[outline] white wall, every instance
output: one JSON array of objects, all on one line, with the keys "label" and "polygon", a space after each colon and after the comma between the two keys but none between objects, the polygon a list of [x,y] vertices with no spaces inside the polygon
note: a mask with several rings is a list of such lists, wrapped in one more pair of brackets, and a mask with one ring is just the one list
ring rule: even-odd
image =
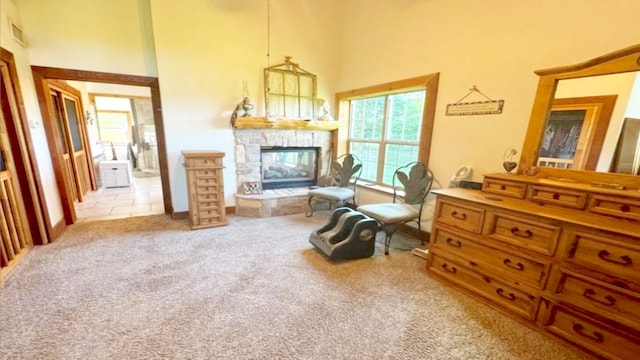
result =
[{"label": "white wall", "polygon": [[330,2],[295,0],[271,1],[270,55],[267,59],[267,13],[266,0],[225,1],[191,0],[188,7],[179,2],[166,0],[152,0],[153,23],[164,118],[172,196],[175,210],[183,211],[188,208],[185,177],[181,150],[220,150],[226,153],[224,177],[226,204],[233,205],[236,186],[233,131],[228,124],[231,114],[237,103],[242,99],[243,81],[247,82],[250,97],[255,105],[255,115],[264,117],[263,68],[283,62],[285,55],[289,55],[306,70],[318,75],[318,96],[330,99],[334,96],[329,86],[335,78],[338,55],[333,48],[330,34],[337,30],[330,23]]},{"label": "white wall", "polygon": [[[478,1],[466,0],[409,0],[387,1],[351,0],[341,2],[346,18],[343,40],[339,53],[341,71],[334,90],[343,91],[440,71],[440,78],[430,165],[436,176],[443,184],[447,184],[450,177],[462,164],[474,167],[474,181],[481,181],[483,174],[504,171],[501,166],[504,151],[511,146],[521,151],[538,80],[534,70],[578,63],[638,43],[640,36],[638,21],[640,0],[587,0],[543,0],[529,1],[495,0]],[[457,101],[466,94],[474,84],[484,93],[495,100],[505,99],[504,112],[498,115],[445,116],[446,105]],[[484,100],[482,96],[472,95],[467,100]]]}]

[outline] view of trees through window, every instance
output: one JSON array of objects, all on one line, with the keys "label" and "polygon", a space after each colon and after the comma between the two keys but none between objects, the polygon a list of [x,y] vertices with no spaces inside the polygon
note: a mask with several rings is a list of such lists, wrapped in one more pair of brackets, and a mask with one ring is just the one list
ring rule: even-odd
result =
[{"label": "view of trees through window", "polygon": [[349,151],[359,157],[363,164],[361,179],[370,181],[382,185],[391,185],[394,171],[399,167],[408,163],[418,160],[418,152],[426,91],[423,89],[385,95],[376,95],[365,98],[351,100],[350,107],[350,130]]}]

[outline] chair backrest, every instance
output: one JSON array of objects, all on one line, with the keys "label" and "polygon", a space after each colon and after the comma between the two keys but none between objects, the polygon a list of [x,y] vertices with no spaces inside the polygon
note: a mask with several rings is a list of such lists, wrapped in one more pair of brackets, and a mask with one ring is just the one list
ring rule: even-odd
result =
[{"label": "chair backrest", "polygon": [[430,169],[422,162],[413,162],[400,167],[394,172],[393,183],[393,188],[394,194],[393,199],[394,203],[400,201],[410,205],[419,205],[421,207],[430,191],[434,178],[434,176]]},{"label": "chair backrest", "polygon": [[343,187],[355,184],[359,178],[362,170],[362,164],[358,157],[352,154],[348,153],[338,157],[331,165],[335,186]]}]

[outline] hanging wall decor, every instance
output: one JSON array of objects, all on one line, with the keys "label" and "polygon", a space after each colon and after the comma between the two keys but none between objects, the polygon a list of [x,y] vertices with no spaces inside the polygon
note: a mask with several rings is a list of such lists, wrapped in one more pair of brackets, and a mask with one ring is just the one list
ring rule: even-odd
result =
[{"label": "hanging wall decor", "polygon": [[[446,116],[467,115],[499,114],[503,112],[504,100],[494,100],[483,94],[474,84],[467,94],[455,103],[447,105]],[[461,102],[466,98],[473,93],[479,93],[488,100],[484,101],[468,102]]]}]

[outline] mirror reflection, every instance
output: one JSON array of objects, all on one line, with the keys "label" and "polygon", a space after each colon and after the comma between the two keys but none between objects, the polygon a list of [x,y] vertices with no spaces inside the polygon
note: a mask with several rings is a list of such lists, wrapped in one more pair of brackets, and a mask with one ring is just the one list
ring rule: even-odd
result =
[{"label": "mirror reflection", "polygon": [[639,175],[640,167],[640,72],[627,72],[623,73],[559,80],[553,102],[544,127],[537,165],[543,167],[578,170],[590,170],[600,172],[610,172]]}]

